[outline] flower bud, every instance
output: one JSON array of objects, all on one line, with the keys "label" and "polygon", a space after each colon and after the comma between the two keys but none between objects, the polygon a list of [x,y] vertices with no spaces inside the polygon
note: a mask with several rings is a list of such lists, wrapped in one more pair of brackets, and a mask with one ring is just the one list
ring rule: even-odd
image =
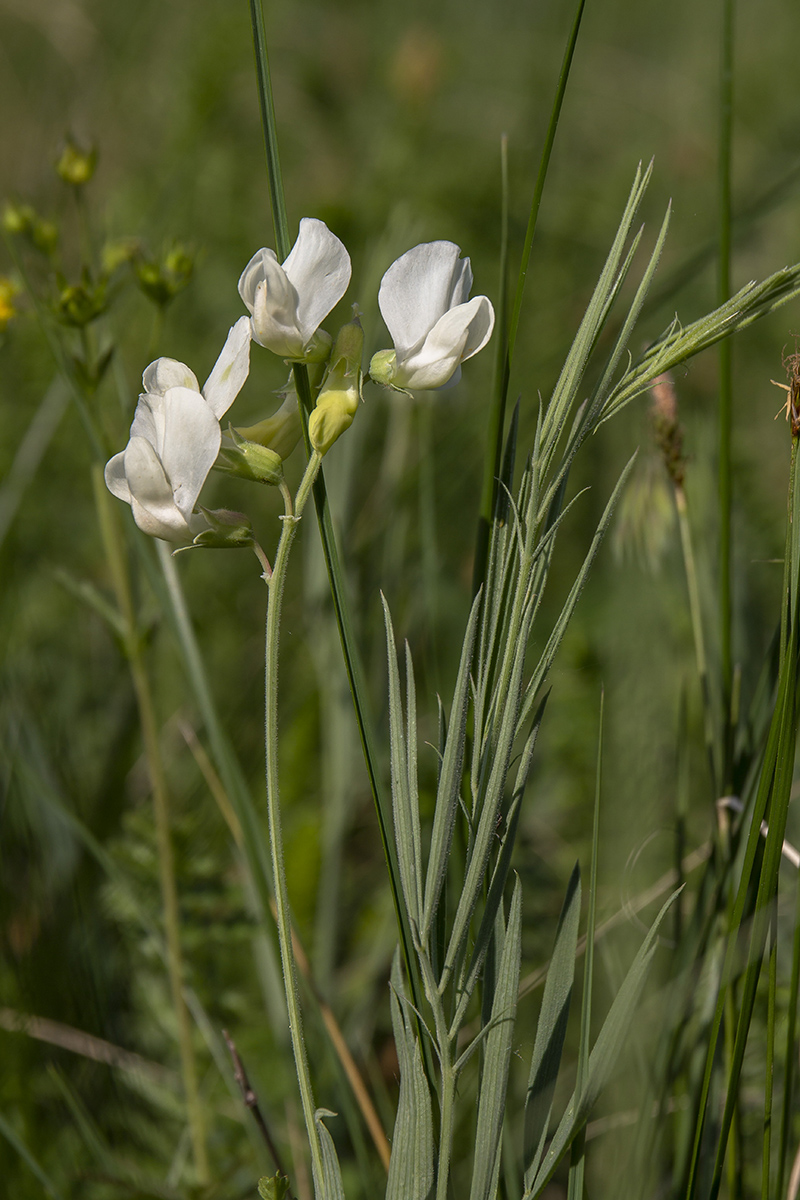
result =
[{"label": "flower bud", "polygon": [[281,456],[273,449],[242,437],[238,431],[229,425],[230,443],[223,444],[219,457],[215,465],[216,469],[251,481],[264,483],[270,485],[279,485],[283,479],[283,469]]},{"label": "flower bud", "polygon": [[7,201],[4,207],[2,220],[4,231],[13,236],[27,234],[31,231],[36,220],[36,215],[34,210],[30,205]]},{"label": "flower bud", "polygon": [[72,139],[68,138],[56,166],[57,173],[64,182],[77,188],[83,186],[91,180],[95,170],[97,159],[97,149],[93,146],[87,150],[80,148]]},{"label": "flower bud", "polygon": [[135,275],[141,289],[149,299],[162,308],[166,307],[188,284],[194,268],[194,257],[184,246],[176,245],[166,253],[161,260],[150,259],[143,254],[133,260]]},{"label": "flower bud", "polygon": [[369,372],[370,378],[375,382],[387,386],[391,385],[396,369],[396,352],[392,350],[386,350],[375,353],[370,363]]},{"label": "flower bud", "polygon": [[104,312],[106,308],[106,295],[105,282],[101,281],[96,284],[86,275],[79,285],[65,285],[61,288],[56,307],[56,314],[61,323],[78,328],[84,328]]},{"label": "flower bud", "polygon": [[196,535],[190,545],[178,548],[174,553],[193,548],[215,548],[222,549],[251,547],[254,542],[251,522],[245,514],[224,509],[210,510],[200,506],[203,514],[210,526]]},{"label": "flower bud", "polygon": [[330,365],[315,407],[309,418],[309,436],[312,447],[321,455],[325,455],[333,444],[352,424],[361,396],[361,361],[364,337],[357,315],[352,322],[341,328],[331,354]]}]

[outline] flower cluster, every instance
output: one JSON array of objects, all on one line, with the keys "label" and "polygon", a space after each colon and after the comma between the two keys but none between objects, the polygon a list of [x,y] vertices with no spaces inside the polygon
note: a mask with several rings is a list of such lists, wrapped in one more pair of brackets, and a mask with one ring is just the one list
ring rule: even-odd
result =
[{"label": "flower cluster", "polygon": [[[292,378],[282,392],[283,404],[272,417],[246,429],[232,430],[224,444],[220,423],[248,377],[251,339],[292,364],[307,364],[322,374],[308,426],[310,445],[321,457],[351,424],[361,399],[363,335],[357,316],[341,330],[335,341],[320,327],[350,285],[351,263],[346,248],[321,220],[303,218],[296,243],[282,264],[272,250],[263,248],[254,255],[239,278],[239,293],[250,314],[237,320],[203,389],[188,366],[164,357],[147,366],[127,448],[109,461],[104,475],[111,493],[130,504],[137,525],[146,533],[180,545],[246,545],[248,535],[230,513],[198,511],[199,494],[213,465],[272,484],[281,480],[280,462],[292,451],[303,432]],[[468,299],[472,284],[471,265],[453,242],[439,241],[416,246],[400,257],[383,276],[377,301],[395,347],[373,355],[368,378],[399,391],[438,389],[458,381],[462,363],[488,343],[494,324],[494,309],[485,295]],[[223,531],[233,523],[238,531],[235,537]]]}]

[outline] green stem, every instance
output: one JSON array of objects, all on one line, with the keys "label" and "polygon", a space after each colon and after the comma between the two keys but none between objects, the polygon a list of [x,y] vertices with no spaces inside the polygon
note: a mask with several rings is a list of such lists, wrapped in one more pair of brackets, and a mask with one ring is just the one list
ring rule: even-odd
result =
[{"label": "green stem", "polygon": [[789,1138],[792,1122],[792,1099],[795,1070],[798,993],[800,986],[800,873],[798,873],[796,889],[795,914],[793,932],[792,959],[785,1049],[783,1058],[784,1074],[778,1161],[778,1175],[775,1195],[781,1198],[784,1194],[784,1181]]},{"label": "green stem", "polygon": [[[718,479],[720,558],[720,614],[723,709],[723,758],[721,784],[725,794],[730,790],[732,760],[732,733],[730,711],[732,672],[731,602],[731,512],[732,494],[731,471],[732,384],[731,341],[726,338],[719,345],[719,458]],[[734,23],[734,0],[722,0],[722,20],[719,113],[718,202],[719,224],[717,301],[721,306],[729,299],[731,292],[731,166]]]},{"label": "green stem", "polygon": [[295,500],[294,512],[285,514],[272,574],[267,583],[269,591],[265,646],[265,714],[266,784],[271,856],[279,940],[290,1031],[303,1111],[311,1153],[316,1195],[324,1195],[324,1172],[322,1150],[316,1119],[311,1079],[303,1036],[296,968],[292,944],[290,913],[285,867],[280,806],[278,760],[278,657],[281,608],[290,551],[302,514],[321,464],[321,457],[315,450],[309,460]]},{"label": "green stem", "polygon": [[762,1200],[770,1200],[770,1167],[773,1097],[775,1033],[777,978],[777,927],[776,914],[773,909],[770,926],[770,947],[768,977],[768,1007],[764,1120],[762,1166]]},{"label": "green stem", "polygon": [[277,252],[280,260],[285,260],[291,250],[277,137],[277,128],[271,82],[265,25],[261,0],[250,0],[250,6],[258,84],[258,90],[265,144],[271,204]]},{"label": "green stem", "polygon": [[718,773],[715,763],[714,740],[714,727],[708,667],[705,649],[699,587],[685,491],[681,485],[676,485],[674,490],[688,594],[696,663],[703,704],[705,740],[713,793],[715,799],[719,796],[718,785]]},{"label": "green stem", "polygon": [[127,567],[122,549],[123,542],[115,525],[110,495],[106,489],[100,464],[94,464],[92,471],[93,485],[103,544],[117,601],[126,629],[123,648],[128,661],[137,702],[145,755],[152,788],[170,991],[176,1018],[181,1068],[196,1175],[199,1184],[206,1185],[210,1180],[202,1106],[199,1092],[189,1012],[183,994],[184,973],[180,941],[180,916],[170,826],[169,801],[152,692],[144,656],[143,642],[138,629]]}]

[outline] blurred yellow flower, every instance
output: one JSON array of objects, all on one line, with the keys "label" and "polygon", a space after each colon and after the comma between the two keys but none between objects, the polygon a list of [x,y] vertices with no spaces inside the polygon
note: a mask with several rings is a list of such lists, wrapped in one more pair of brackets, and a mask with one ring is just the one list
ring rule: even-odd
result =
[{"label": "blurred yellow flower", "polygon": [[14,298],[19,291],[19,287],[14,280],[4,276],[0,276],[0,331],[3,331],[10,320],[15,316],[17,311],[13,302]]}]

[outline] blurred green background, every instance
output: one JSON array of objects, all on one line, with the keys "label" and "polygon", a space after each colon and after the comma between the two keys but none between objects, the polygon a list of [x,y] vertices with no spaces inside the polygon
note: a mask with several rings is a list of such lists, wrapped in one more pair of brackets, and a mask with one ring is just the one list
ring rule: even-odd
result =
[{"label": "blurred green background", "polygon": [[[159,910],[154,834],[133,698],[125,664],[103,621],[64,584],[62,572],[108,591],[90,484],[91,451],[26,295],[0,339],[0,579],[0,763],[2,790],[0,906],[0,1115],[68,1197],[163,1194],[115,1182],[92,1140],[180,1190],[182,1119],[176,1078],[116,1069],[13,1030],[20,1013],[58,1022],[176,1069],[176,1052],[163,965],[131,912],[130,893],[154,916]],[[241,308],[237,276],[258,246],[273,244],[248,9],[243,0],[121,4],[98,0],[3,0],[0,4],[0,176],[4,197],[29,203],[59,226],[64,278],[78,281],[82,234],[74,197],[53,170],[66,134],[99,148],[98,168],[87,197],[95,253],[108,240],[132,236],[158,256],[177,240],[197,254],[194,276],[161,321],[130,277],[121,274],[105,329],[117,352],[95,401],[111,453],[124,445],[144,365],[161,353],[187,362],[203,380]],[[370,353],[389,344],[375,304],[382,271],[416,241],[450,238],[472,259],[476,291],[497,300],[500,229],[500,136],[509,136],[511,263],[515,265],[572,10],[566,3],[275,2],[265,8],[290,222],[320,216],[349,247],[354,281],[337,317],[359,302]],[[524,813],[516,865],[525,882],[526,970],[546,959],[570,868],[588,847],[601,684],[606,694],[606,774],[600,880],[602,918],[671,865],[679,701],[686,691],[692,737],[690,846],[702,843],[711,828],[689,620],[672,508],[642,399],[586,446],[570,486],[590,488],[562,533],[547,603],[555,616],[623,462],[642,446],[631,489],[562,649]],[[638,336],[644,346],[678,313],[687,322],[713,307],[719,18],[717,3],[588,2],[540,216],[510,391],[521,398],[521,450],[530,446],[538,393],[547,400],[607,250],[638,161],[656,158],[645,210],[650,243],[671,198],[673,228]],[[449,696],[466,615],[493,361],[491,349],[467,365],[459,388],[412,402],[369,386],[355,426],[325,460],[376,710],[385,730],[385,666],[379,588],[416,653],[424,735],[435,742],[435,691]],[[284,625],[282,746],[291,899],[315,972],[389,1121],[395,1073],[389,1032],[387,978],[395,936],[376,826],[337,646],[313,517],[303,528]],[[284,1145],[297,1121],[282,1032],[271,1023],[258,984],[259,943],[230,837],[181,729],[203,733],[169,628],[144,585],[175,827],[187,970],[214,1028],[230,1028]],[[734,126],[735,286],[800,259],[800,94],[795,82],[800,15],[786,0],[765,0],[738,13]],[[735,652],[749,697],[776,618],[789,449],[776,380],[800,322],[790,307],[749,330],[734,343]],[[261,796],[263,587],[250,555],[212,552],[177,559],[222,714],[256,796]],[[715,503],[716,359],[710,352],[676,378],[689,461],[687,484],[711,626],[717,561]],[[249,1195],[264,1162],[197,1034],[221,1195]],[[244,425],[269,413],[285,367],[254,345],[252,373],[233,414]],[[278,500],[224,479],[210,481],[213,502],[249,510],[268,555],[276,543]],[[15,1200],[42,1195],[42,1185],[8,1140],[0,1138],[0,1177]],[[352,1106],[315,1020],[308,1031],[324,1104]],[[343,1120],[338,1126],[352,1197],[378,1169]],[[75,816],[113,857],[130,888],[111,882],[75,832]],[[641,934],[635,925],[617,935],[604,960],[610,985]],[[25,435],[47,394],[55,395],[29,442],[39,459],[29,480],[19,464]],[[23,254],[40,296],[52,286],[43,259]]]}]

